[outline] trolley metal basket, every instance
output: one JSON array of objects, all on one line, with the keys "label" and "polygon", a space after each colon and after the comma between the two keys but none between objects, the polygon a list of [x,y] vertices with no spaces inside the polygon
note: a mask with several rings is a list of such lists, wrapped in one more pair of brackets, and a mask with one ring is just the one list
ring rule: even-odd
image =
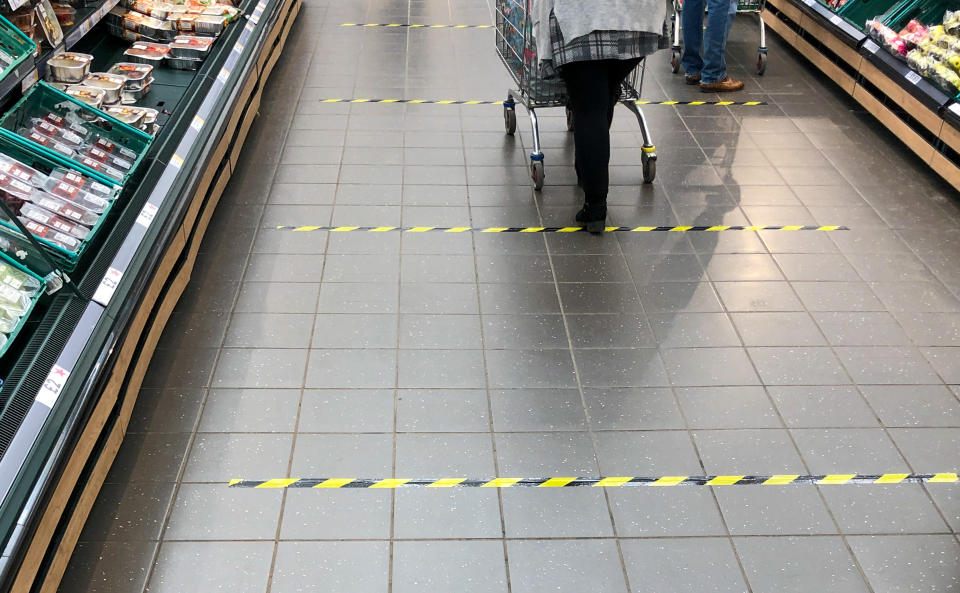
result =
[{"label": "trolley metal basket", "polygon": [[[526,108],[531,122],[533,142],[530,167],[534,188],[539,191],[544,185],[544,156],[541,149],[536,109],[550,107],[565,107],[567,115],[567,129],[572,132],[575,125],[573,113],[568,104],[566,87],[560,78],[545,79],[541,76],[532,31],[531,0],[495,0],[496,10],[497,52],[513,79],[515,86],[507,91],[507,99],[502,103],[506,134],[513,135],[517,128],[516,106],[518,102]],[[637,103],[640,97],[646,64],[644,60],[627,78],[622,85],[619,101],[637,117],[643,138],[641,157],[644,183],[652,183],[656,174],[656,150],[645,118]]]},{"label": "trolley metal basket", "polygon": [[[767,64],[767,51],[765,29],[765,24],[761,15],[764,8],[766,0],[738,0],[737,4],[736,13],[741,14],[754,13],[758,15],[759,23],[759,41],[757,63],[757,75],[764,75]],[[682,50],[681,39],[683,0],[673,0],[672,37],[672,50],[671,67],[674,74],[679,73],[681,66]]]}]

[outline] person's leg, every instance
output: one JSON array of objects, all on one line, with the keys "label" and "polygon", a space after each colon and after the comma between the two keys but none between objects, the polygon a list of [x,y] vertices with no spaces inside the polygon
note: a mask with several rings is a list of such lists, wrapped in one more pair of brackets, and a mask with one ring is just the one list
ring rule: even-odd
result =
[{"label": "person's leg", "polygon": [[693,76],[700,75],[704,67],[704,61],[702,56],[703,46],[703,25],[705,5],[703,0],[684,0],[681,16],[682,35],[684,47],[681,62],[686,76]]},{"label": "person's leg", "polygon": [[610,103],[608,113],[608,130],[612,125],[615,107],[619,101],[621,90],[621,85],[626,78],[639,64],[641,60],[640,58],[625,60],[619,60],[611,62],[610,71],[610,75],[608,80],[610,96],[609,94]]},{"label": "person's leg", "polygon": [[607,61],[592,61],[568,63],[560,71],[566,84],[570,103],[574,113],[575,121],[574,133],[576,161],[585,195],[585,208],[578,217],[579,222],[603,222],[606,216],[606,200],[608,191],[610,146],[608,122],[609,88],[608,78],[610,74],[611,63]]},{"label": "person's leg", "polygon": [[724,46],[725,48],[730,36],[730,32],[732,28],[734,22],[738,4],[738,0],[730,0],[730,3],[728,15],[728,20],[725,37],[724,38]]},{"label": "person's leg", "polygon": [[725,48],[728,26],[731,21],[730,8],[731,0],[707,0],[707,8],[708,12],[703,42],[703,58],[704,64],[701,74],[701,84],[710,84],[719,82],[726,78]]}]

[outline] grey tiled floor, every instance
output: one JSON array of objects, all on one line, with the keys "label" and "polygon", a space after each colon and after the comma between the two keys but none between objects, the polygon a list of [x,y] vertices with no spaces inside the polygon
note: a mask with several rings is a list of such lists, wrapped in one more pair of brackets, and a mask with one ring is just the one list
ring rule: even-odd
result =
[{"label": "grey tiled floor", "polygon": [[[548,187],[535,197],[524,172],[530,133],[505,138],[498,106],[321,104],[323,98],[501,99],[508,84],[488,30],[340,28],[342,22],[488,23],[492,16],[485,0],[307,0],[262,104],[240,166],[214,218],[188,290],[163,337],[119,457],[90,519],[62,587],[62,592],[270,591],[404,592],[413,590],[659,592],[960,592],[960,490],[956,485],[848,487],[513,490],[287,491],[229,490],[223,483],[230,478],[504,476],[956,471],[960,446],[960,214],[957,198],[885,132],[774,38],[766,77],[753,77],[756,23],[740,17],[730,47],[731,72],[748,84],[738,99],[767,101],[761,107],[649,107],[646,111],[659,144],[659,180],[639,188],[639,134],[625,111],[614,122],[610,221],[615,224],[843,224],[853,230],[828,234],[766,232],[592,236],[288,233],[272,225],[569,225],[581,196],[573,185],[571,140],[560,113],[542,112]],[[643,94],[648,99],[702,98],[667,71],[668,54],[652,58]]]}]

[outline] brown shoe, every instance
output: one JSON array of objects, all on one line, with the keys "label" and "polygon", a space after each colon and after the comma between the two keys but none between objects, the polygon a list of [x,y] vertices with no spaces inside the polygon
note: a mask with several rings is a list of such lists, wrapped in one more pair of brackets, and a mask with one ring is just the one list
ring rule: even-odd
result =
[{"label": "brown shoe", "polygon": [[685,76],[685,81],[687,85],[696,85],[700,84],[701,78],[700,73],[695,75],[689,75]]},{"label": "brown shoe", "polygon": [[700,89],[704,92],[732,92],[742,90],[745,84],[741,81],[734,80],[729,77],[726,77],[722,80],[715,83],[700,83]]}]

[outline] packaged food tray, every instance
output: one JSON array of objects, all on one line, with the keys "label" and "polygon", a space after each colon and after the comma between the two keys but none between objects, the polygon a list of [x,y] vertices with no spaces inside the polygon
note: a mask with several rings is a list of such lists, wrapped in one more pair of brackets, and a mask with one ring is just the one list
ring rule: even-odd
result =
[{"label": "packaged food tray", "polygon": [[[83,164],[83,159],[78,157],[68,158],[71,167],[83,173],[95,173],[100,177],[122,186],[126,183],[144,157],[152,141],[151,136],[126,124],[111,116],[57,90],[42,81],[33,86],[27,94],[9,111],[0,118],[0,128],[16,135],[34,119],[42,119],[50,113],[62,115],[72,112],[84,121],[83,126],[94,136],[102,138],[104,142],[111,142],[134,155],[130,157],[132,165],[118,174],[112,175],[102,168]],[[59,156],[47,148],[24,138],[35,149],[48,155]]]},{"label": "packaged food tray", "polygon": [[[65,168],[72,169],[97,182],[114,188],[113,197],[104,211],[76,252],[72,252],[42,238],[34,236],[37,241],[44,246],[55,261],[61,265],[63,270],[69,272],[75,270],[80,259],[86,251],[89,244],[96,239],[108,219],[120,188],[109,179],[95,172],[82,167],[56,154],[43,150],[37,150],[32,143],[4,129],[0,129],[0,153],[13,158],[45,174],[49,174],[52,170]],[[12,221],[0,220],[0,233],[22,234]]]}]

